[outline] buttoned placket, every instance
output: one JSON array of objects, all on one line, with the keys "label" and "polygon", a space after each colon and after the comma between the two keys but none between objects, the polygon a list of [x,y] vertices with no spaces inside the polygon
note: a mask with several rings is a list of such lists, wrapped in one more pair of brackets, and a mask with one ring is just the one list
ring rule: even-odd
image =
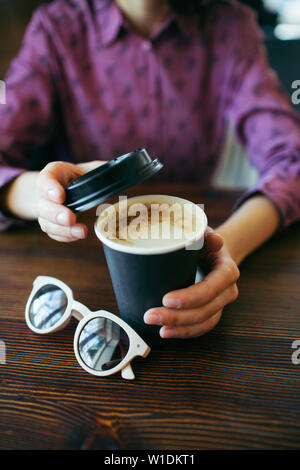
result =
[{"label": "buttoned placket", "polygon": [[155,139],[160,141],[160,149],[163,145],[163,111],[162,102],[161,79],[161,66],[158,59],[157,54],[157,45],[155,40],[143,39],[141,42],[141,48],[144,58],[145,62],[148,66],[148,85],[149,103],[151,110],[157,118],[155,120],[154,133]]}]

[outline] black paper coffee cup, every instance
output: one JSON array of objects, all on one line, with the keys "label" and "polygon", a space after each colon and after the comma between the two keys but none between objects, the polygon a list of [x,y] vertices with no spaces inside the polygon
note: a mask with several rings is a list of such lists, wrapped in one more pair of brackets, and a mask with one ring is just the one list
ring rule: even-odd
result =
[{"label": "black paper coffee cup", "polygon": [[[187,200],[171,196],[161,195],[146,195],[123,200],[113,206],[108,207],[106,213],[122,220],[122,227],[132,228],[130,224],[137,229],[136,233],[141,237],[141,233],[145,238],[134,238],[131,231],[129,236],[122,238],[118,220],[108,231],[107,226],[108,214],[105,220],[105,209],[100,215],[95,224],[95,231],[97,236],[102,242],[107,263],[121,318],[139,333],[143,339],[153,346],[161,341],[159,331],[161,327],[145,324],[143,318],[146,311],[151,308],[162,306],[162,298],[168,292],[190,286],[195,282],[199,251],[202,247],[207,223],[206,215],[201,207]],[[167,210],[177,207],[182,207],[182,220],[174,211],[170,210],[171,233],[162,234],[163,223],[167,220],[167,213],[159,212],[159,205]],[[126,224],[123,217],[128,208],[139,208],[141,204],[146,205],[148,213],[148,227],[146,213],[142,216],[137,210],[138,216],[132,219],[132,210]],[[156,206],[156,220],[149,219],[149,208]],[[152,228],[156,228],[156,237],[149,237]],[[138,230],[143,224],[147,229],[143,232]],[[139,216],[140,224],[136,223]],[[179,235],[184,231],[184,237]]]}]

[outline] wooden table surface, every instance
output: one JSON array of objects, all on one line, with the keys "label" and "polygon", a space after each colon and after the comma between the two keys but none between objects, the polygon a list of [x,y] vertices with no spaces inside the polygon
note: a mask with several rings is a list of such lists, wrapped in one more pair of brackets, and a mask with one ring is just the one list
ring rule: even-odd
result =
[{"label": "wooden table surface", "polygon": [[[300,337],[300,224],[294,225],[254,253],[242,264],[238,300],[226,307],[220,322],[214,330],[201,338],[175,341],[151,352],[147,359],[139,358],[133,361],[136,381],[124,381],[119,374],[104,379],[87,374],[78,364],[73,353],[73,336],[76,326],[74,317],[64,330],[52,335],[38,336],[25,327],[24,308],[35,277],[40,274],[54,276],[66,282],[73,290],[75,298],[93,310],[101,308],[117,313],[117,308],[102,248],[93,232],[95,210],[80,216],[91,228],[88,239],[70,244],[62,244],[51,240],[33,224],[28,227],[0,234],[0,340],[6,351],[6,364],[0,364],[0,449],[143,449],[150,450],[243,449],[294,449],[300,447],[300,365],[292,363],[292,342]],[[214,227],[229,215],[236,193],[199,190],[198,186],[138,185],[130,194],[160,193],[177,195],[205,205],[210,225]]]}]

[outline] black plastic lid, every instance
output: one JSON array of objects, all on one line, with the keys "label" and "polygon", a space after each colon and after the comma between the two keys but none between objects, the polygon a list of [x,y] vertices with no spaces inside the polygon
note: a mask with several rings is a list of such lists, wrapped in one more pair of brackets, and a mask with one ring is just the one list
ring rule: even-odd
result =
[{"label": "black plastic lid", "polygon": [[65,205],[74,212],[81,212],[89,209],[114,196],[119,194],[124,190],[137,184],[148,178],[158,172],[164,165],[157,159],[152,160],[146,149],[138,149],[106,163],[74,180],[66,189],[66,198]]}]

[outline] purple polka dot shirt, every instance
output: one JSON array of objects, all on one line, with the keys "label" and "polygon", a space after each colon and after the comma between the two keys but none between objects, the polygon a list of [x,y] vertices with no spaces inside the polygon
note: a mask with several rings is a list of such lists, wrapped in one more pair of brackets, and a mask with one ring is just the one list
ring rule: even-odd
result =
[{"label": "purple polka dot shirt", "polygon": [[[108,160],[140,147],[146,147],[152,156],[156,156],[166,165],[156,179],[205,184],[211,181],[221,153],[226,123],[230,125],[259,174],[257,185],[245,194],[240,202],[259,191],[272,199],[279,209],[282,217],[282,226],[286,226],[300,218],[300,118],[291,108],[290,100],[283,90],[276,74],[268,65],[262,34],[253,11],[233,0],[227,0],[214,5],[201,15],[188,18],[171,14],[161,28],[147,40],[133,31],[114,2],[106,0],[57,0],[36,10],[27,29],[19,54],[12,63],[6,76],[7,96],[6,105],[0,105],[0,187],[31,166],[32,153],[56,132],[60,134],[66,146],[69,161],[80,162],[99,159]],[[0,212],[0,229],[3,230],[17,221]]]}]

